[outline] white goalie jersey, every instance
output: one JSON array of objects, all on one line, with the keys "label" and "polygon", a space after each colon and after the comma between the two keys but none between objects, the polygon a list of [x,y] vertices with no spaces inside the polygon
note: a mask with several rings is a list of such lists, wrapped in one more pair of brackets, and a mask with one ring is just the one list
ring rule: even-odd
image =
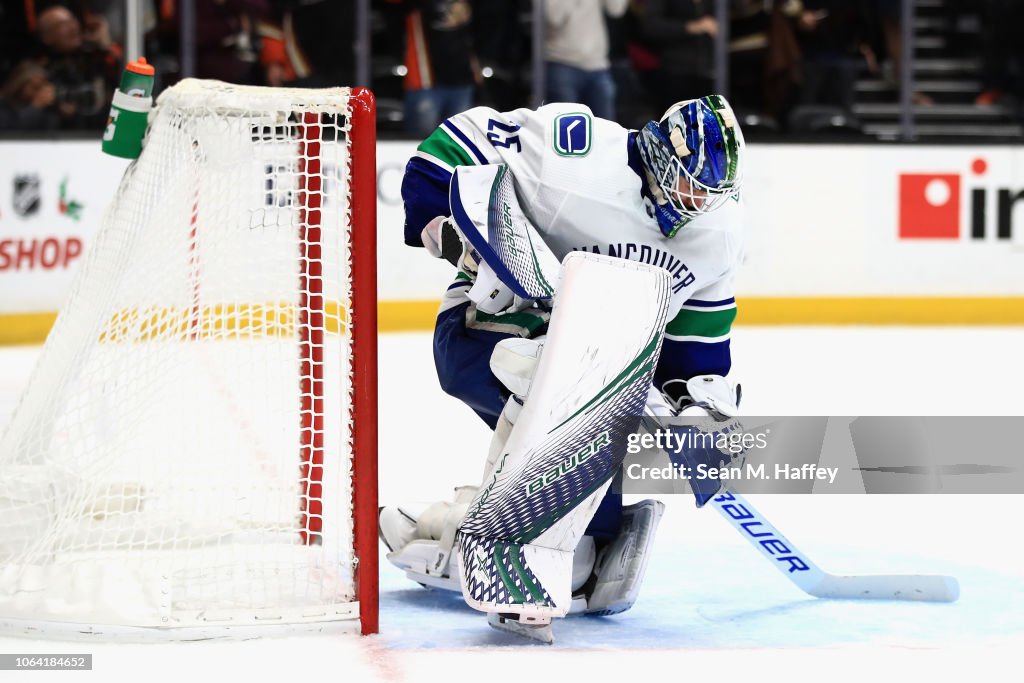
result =
[{"label": "white goalie jersey", "polygon": [[481,106],[446,120],[419,148],[409,167],[404,192],[407,212],[406,241],[413,244],[426,221],[443,212],[439,199],[431,198],[429,184],[408,176],[417,168],[424,179],[449,177],[456,166],[506,163],[513,177],[520,205],[559,260],[572,251],[584,251],[642,262],[663,268],[671,274],[670,320],[692,299],[733,307],[733,275],[742,257],[742,209],[739,201],[730,201],[717,210],[694,218],[674,238],[665,237],[659,228],[634,143],[635,132],[594,116],[584,105],[556,103],[535,110],[521,109],[503,113]]}]

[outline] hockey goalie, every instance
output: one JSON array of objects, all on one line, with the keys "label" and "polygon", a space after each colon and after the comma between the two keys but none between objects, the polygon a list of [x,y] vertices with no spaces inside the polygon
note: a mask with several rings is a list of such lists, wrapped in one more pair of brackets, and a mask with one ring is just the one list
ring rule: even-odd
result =
[{"label": "hockey goalie", "polygon": [[[733,278],[742,254],[740,190],[744,144],[736,119],[726,99],[714,95],[678,103],[637,132],[595,117],[581,104],[555,104],[503,113],[479,106],[447,120],[421,144],[406,169],[402,190],[406,213],[405,241],[455,265],[455,279],[444,294],[434,333],[434,357],[442,389],[463,401],[494,430],[480,482],[458,488],[452,501],[382,507],[379,532],[390,551],[388,559],[422,585],[461,591],[469,606],[487,613],[490,624],[550,642],[551,620],[575,613],[613,614],[628,610],[637,599],[664,504],[649,499],[626,507],[610,486],[623,460],[625,436],[639,429],[641,416],[701,415],[724,421],[737,414],[738,393],[725,378],[730,369],[729,332],[735,313]],[[701,506],[718,491],[714,483],[694,492]]]}]

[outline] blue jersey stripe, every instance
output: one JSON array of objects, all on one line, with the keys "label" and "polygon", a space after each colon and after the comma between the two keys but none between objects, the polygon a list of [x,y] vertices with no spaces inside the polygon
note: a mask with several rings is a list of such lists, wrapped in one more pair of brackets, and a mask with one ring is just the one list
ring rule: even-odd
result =
[{"label": "blue jersey stripe", "polygon": [[436,184],[446,186],[450,182],[452,173],[443,167],[419,156],[413,156],[408,160],[406,174],[413,170],[426,177]]},{"label": "blue jersey stripe", "polygon": [[442,124],[446,129],[452,132],[473,154],[476,157],[480,164],[485,165],[489,163],[485,156],[481,152],[477,146],[460,130],[452,123],[450,119],[446,119]]},{"label": "blue jersey stripe", "polygon": [[731,298],[715,301],[705,301],[693,299],[687,300],[683,305],[687,306],[702,307],[718,307],[733,304],[735,304],[735,297],[729,297]]},{"label": "blue jersey stripe", "polygon": [[647,184],[643,170],[642,163],[636,144],[637,131],[630,131],[627,135],[627,163],[630,168],[638,177],[641,181],[641,187],[646,188]]}]

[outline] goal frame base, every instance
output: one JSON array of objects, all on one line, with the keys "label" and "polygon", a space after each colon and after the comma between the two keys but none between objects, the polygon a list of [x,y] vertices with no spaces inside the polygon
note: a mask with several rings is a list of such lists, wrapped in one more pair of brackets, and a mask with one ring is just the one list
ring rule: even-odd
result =
[{"label": "goal frame base", "polygon": [[311,634],[360,634],[362,629],[359,619],[360,606],[358,602],[342,604],[329,615],[325,615],[322,621],[309,621],[302,623],[264,623],[212,624],[207,626],[159,627],[142,627],[92,623],[46,622],[37,620],[4,618],[0,620],[0,632],[6,637],[69,641],[82,641],[130,643],[210,641],[235,641],[269,637],[282,637]]}]

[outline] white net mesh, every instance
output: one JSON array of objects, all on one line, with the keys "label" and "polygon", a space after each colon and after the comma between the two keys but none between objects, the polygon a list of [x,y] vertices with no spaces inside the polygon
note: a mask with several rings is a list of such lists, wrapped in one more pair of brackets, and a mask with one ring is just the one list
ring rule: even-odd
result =
[{"label": "white net mesh", "polygon": [[348,129],[349,90],[276,90],[187,80],[160,96],[142,156],[128,171],[46,345],[30,385],[0,443],[0,619],[161,627],[331,620],[351,614],[353,599],[348,303],[350,294]]}]

